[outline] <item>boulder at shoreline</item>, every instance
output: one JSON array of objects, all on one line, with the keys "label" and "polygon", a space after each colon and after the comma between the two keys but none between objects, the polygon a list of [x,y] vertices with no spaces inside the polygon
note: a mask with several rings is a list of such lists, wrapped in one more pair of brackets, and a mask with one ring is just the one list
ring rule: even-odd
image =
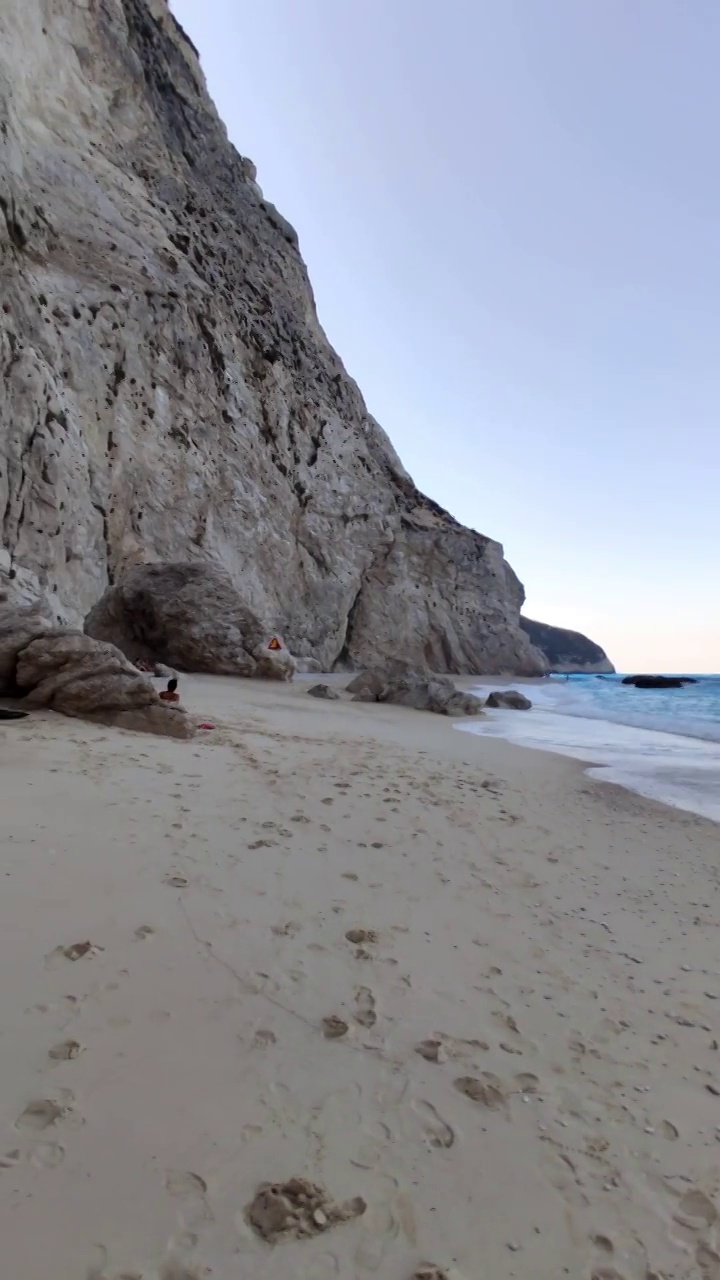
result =
[{"label": "boulder at shoreline", "polygon": [[475,696],[458,690],[448,677],[410,669],[401,663],[394,663],[385,668],[374,668],[359,674],[347,685],[347,692],[353,695],[353,701],[390,703],[449,716],[482,715],[483,701]]},{"label": "boulder at shoreline", "polygon": [[532,708],[532,704],[531,700],[517,690],[498,690],[490,693],[487,699],[486,706],[490,708],[495,708],[519,710],[528,710]]}]

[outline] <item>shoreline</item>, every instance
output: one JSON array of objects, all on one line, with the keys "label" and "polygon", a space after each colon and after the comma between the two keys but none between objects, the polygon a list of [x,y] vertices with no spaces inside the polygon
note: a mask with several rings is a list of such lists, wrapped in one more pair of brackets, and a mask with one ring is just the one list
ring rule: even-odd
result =
[{"label": "shoreline", "polygon": [[[624,787],[646,798],[720,823],[720,742],[712,738],[609,718],[576,703],[572,709],[564,710],[562,701],[534,701],[533,708],[526,713],[489,709],[482,721],[455,722],[460,730],[485,737],[497,737],[528,749],[546,751],[583,762],[589,777]],[[472,686],[479,697],[496,683],[484,680]]]},{"label": "shoreline", "polygon": [[[0,983],[4,1067],[0,1099],[0,1229],[12,1280],[116,1280],[129,1274],[159,1280],[252,1275],[255,1280],[411,1279],[422,1262],[433,1262],[452,1280],[475,1280],[480,1222],[487,1275],[533,1280],[613,1269],[627,1280],[647,1273],[692,1275],[692,1258],[713,1250],[715,1082],[715,923],[710,901],[716,876],[717,826],[590,778],[579,761],[453,730],[453,721],[397,707],[312,700],[305,679],[290,687],[211,677],[183,677],[183,700],[218,727],[188,744],[127,733],[43,713],[0,731],[4,892],[0,900]],[[314,1237],[269,1245],[255,1235],[244,1215],[260,1184],[297,1177],[323,1184],[336,1202],[360,1196],[368,1208],[355,1220]],[[62,951],[84,941],[94,944],[75,961]],[[323,1027],[329,1017],[347,1025],[337,1039]]]}]

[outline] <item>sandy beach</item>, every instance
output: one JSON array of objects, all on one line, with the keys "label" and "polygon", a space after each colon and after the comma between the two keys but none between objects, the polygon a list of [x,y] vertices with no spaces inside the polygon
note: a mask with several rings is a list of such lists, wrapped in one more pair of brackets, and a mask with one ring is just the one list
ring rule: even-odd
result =
[{"label": "sandy beach", "polygon": [[[303,681],[283,688],[209,677],[182,680],[185,703],[217,725],[188,744],[123,733],[44,713],[0,728],[0,807],[3,837],[0,945],[0,1236],[6,1280],[361,1280],[441,1276],[454,1280],[717,1280],[720,1276],[720,957],[716,900],[720,826],[590,779],[577,762],[457,731],[442,718],[397,708],[315,701]],[[295,1179],[318,1183],[331,1199],[310,1213],[307,1236],[264,1240],[246,1214],[260,1186]],[[349,1220],[332,1224],[334,1204]]]}]

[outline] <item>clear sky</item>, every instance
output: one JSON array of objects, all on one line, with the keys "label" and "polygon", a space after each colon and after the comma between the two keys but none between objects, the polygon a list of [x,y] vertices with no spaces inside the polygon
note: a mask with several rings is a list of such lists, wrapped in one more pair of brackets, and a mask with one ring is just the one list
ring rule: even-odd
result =
[{"label": "clear sky", "polygon": [[236,147],[255,161],[262,190],[297,228],[323,325],[418,484],[462,521],[500,540],[525,586],[530,616],[583,630],[604,645],[620,669],[720,670],[720,172],[717,137],[720,108],[720,0],[195,0],[172,0],[173,10],[200,51],[209,86]]}]

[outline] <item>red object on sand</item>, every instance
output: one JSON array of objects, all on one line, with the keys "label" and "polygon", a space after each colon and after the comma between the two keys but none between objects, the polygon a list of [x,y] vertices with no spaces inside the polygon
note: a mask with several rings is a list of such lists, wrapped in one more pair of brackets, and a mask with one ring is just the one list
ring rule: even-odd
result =
[{"label": "red object on sand", "polygon": [[282,643],[277,637],[273,637],[269,642],[268,649],[272,651],[278,651],[282,649]]},{"label": "red object on sand", "polygon": [[212,730],[216,728],[216,726],[209,722],[205,722],[198,725],[198,728],[202,730]]}]

